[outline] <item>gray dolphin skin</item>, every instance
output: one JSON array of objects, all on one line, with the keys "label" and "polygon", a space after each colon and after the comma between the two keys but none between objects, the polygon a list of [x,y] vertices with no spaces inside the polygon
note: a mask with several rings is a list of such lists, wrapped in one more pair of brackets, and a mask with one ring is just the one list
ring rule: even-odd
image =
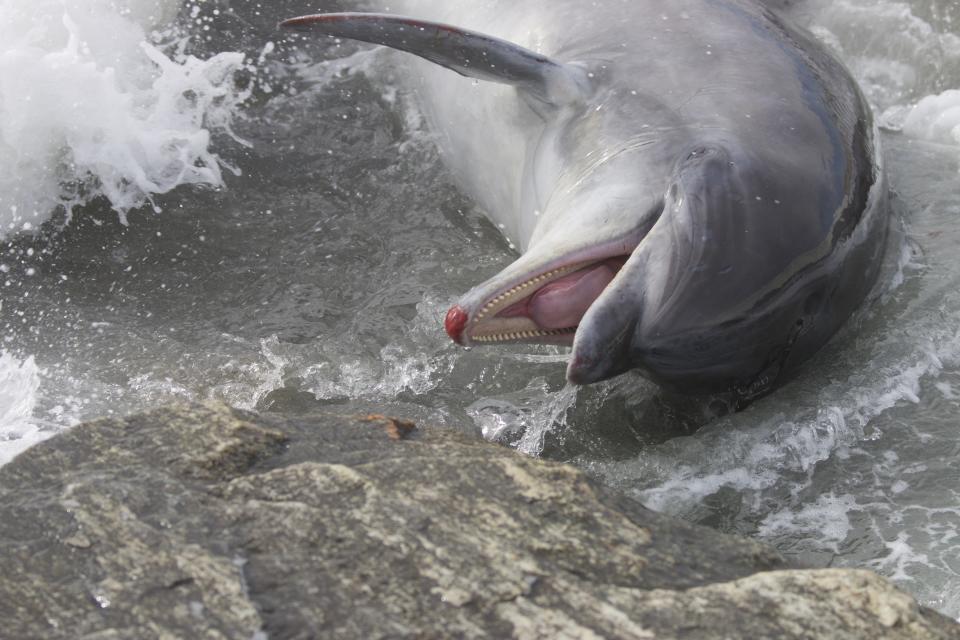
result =
[{"label": "gray dolphin skin", "polygon": [[406,67],[445,159],[464,187],[523,254],[512,265],[466,294],[448,313],[445,329],[462,345],[520,342],[573,345],[566,377],[576,385],[597,382],[633,369],[669,389],[692,394],[731,392],[746,401],[779,386],[832,337],[866,297],[880,272],[889,220],[887,190],[871,111],[847,70],[808,34],[791,26],[765,5],[751,0],[508,0],[392,2],[390,9],[407,14],[326,14],[290,19],[283,27],[382,44],[423,58]]}]

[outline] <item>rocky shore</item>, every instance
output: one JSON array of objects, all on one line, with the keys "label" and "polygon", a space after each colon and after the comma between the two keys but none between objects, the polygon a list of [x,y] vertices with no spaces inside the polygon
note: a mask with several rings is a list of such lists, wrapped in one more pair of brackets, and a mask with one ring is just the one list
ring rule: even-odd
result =
[{"label": "rocky shore", "polygon": [[960,638],[960,625],[928,609],[869,571],[794,569],[769,547],[668,518],[595,483],[573,467],[524,458],[511,451],[452,432],[376,415],[259,416],[212,404],[173,406],[125,418],[89,422],[35,447],[0,470],[0,638],[83,638],[87,640],[169,638],[241,639],[505,637],[532,638]]}]

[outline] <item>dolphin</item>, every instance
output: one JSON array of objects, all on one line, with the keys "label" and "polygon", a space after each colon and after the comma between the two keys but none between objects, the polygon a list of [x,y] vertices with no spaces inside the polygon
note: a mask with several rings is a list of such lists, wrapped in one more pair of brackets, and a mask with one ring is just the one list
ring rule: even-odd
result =
[{"label": "dolphin", "polygon": [[282,27],[385,45],[426,60],[407,67],[444,157],[464,188],[523,253],[512,265],[464,295],[446,316],[445,330],[460,345],[522,342],[573,346],[566,376],[571,383],[587,385],[634,369],[666,388],[689,394],[729,393],[748,401],[782,384],[833,336],[867,296],[880,271],[889,221],[888,192],[872,113],[851,75],[821,44],[756,0],[470,0],[423,0],[391,5],[417,15],[345,13],[304,16],[282,22]]}]

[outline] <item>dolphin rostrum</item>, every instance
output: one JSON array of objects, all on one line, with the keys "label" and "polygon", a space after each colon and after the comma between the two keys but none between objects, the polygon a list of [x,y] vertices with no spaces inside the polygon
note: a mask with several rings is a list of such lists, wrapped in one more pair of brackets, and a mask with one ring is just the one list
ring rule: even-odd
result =
[{"label": "dolphin rostrum", "polygon": [[283,27],[380,44],[414,54],[435,64],[416,65],[413,78],[445,158],[465,188],[524,252],[512,265],[466,294],[447,314],[446,331],[461,345],[519,342],[573,345],[566,377],[582,385],[635,369],[658,383],[686,393],[730,392],[747,400],[771,390],[828,341],[864,299],[880,272],[888,221],[887,191],[871,111],[848,71],[819,44],[757,0],[525,0],[425,1],[405,4],[426,19],[389,14],[340,13],[305,16],[282,22]]}]

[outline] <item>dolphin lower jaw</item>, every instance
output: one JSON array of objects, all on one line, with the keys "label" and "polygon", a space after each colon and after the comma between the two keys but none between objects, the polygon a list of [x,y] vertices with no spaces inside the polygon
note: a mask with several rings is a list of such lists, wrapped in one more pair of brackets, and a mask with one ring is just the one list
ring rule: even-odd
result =
[{"label": "dolphin lower jaw", "polygon": [[633,358],[630,346],[635,339],[637,317],[627,309],[611,331],[596,332],[596,323],[586,322],[584,326],[584,332],[575,343],[567,369],[566,375],[569,382],[578,385],[588,385],[618,375],[632,369],[644,369],[644,363]]}]

